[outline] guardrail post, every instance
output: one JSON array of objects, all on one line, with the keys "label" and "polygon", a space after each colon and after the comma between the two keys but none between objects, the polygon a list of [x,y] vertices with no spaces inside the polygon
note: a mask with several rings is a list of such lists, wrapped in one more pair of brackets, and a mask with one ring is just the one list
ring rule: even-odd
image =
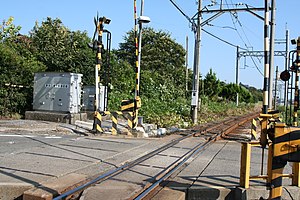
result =
[{"label": "guardrail post", "polygon": [[240,175],[240,186],[246,188],[246,189],[249,188],[250,176],[250,168],[251,150],[251,144],[247,143],[242,143],[241,154],[241,158]]}]

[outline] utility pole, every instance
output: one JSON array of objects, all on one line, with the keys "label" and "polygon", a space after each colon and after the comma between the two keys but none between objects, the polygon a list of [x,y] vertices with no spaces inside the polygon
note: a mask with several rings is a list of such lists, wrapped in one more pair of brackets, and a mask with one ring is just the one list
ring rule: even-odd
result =
[{"label": "utility pole", "polygon": [[[250,7],[247,5],[243,8],[233,8],[223,9],[223,1],[221,0],[221,4],[219,9],[211,9],[211,10],[206,7],[202,11],[202,0],[198,0],[198,9],[197,13],[191,18],[187,16],[173,0],[169,0],[176,8],[192,25],[195,37],[194,59],[193,72],[192,98],[191,103],[191,111],[192,121],[195,125],[197,122],[197,114],[199,102],[199,72],[200,54],[201,32],[201,27],[206,25],[218,17],[225,13],[238,12],[248,12],[258,18],[262,20],[266,21],[265,18],[255,13],[255,11],[266,11],[266,6],[259,8]],[[201,16],[206,13],[207,14],[215,14],[202,22],[201,21]],[[193,22],[197,16],[197,25]],[[268,95],[268,91],[264,94]],[[269,23],[269,17],[267,19]],[[266,86],[268,86],[268,82],[267,82]],[[267,69],[269,75],[269,68],[268,70]],[[268,103],[266,101],[266,106]],[[268,98],[268,96],[265,97]],[[267,29],[268,31],[268,26]],[[269,11],[268,14],[269,15]],[[268,77],[267,80],[268,81]]]},{"label": "utility pole", "polygon": [[[236,85],[239,86],[239,46],[237,46],[237,50],[236,65]],[[237,91],[236,96],[236,106],[240,105],[239,104],[239,94]]]},{"label": "utility pole", "polygon": [[193,76],[192,98],[191,103],[191,110],[192,120],[193,124],[197,124],[198,118],[199,97],[199,73],[200,53],[201,33],[201,14],[202,0],[198,0],[198,10],[196,30],[194,31],[195,33],[195,40],[194,57]]},{"label": "utility pole", "polygon": [[[135,42],[135,56],[136,60],[135,64],[136,66],[135,70],[136,74],[136,79],[135,83],[136,83],[133,108],[133,114],[132,118],[133,118],[132,122],[133,122],[132,128],[135,130],[138,123],[138,113],[140,106],[141,108],[140,88],[140,72],[141,64],[140,66],[141,60],[141,53],[142,33],[142,23],[148,23],[150,22],[150,18],[143,15],[144,4],[144,0],[141,0],[141,6],[140,15],[138,19],[137,15],[136,0],[134,0],[134,18],[135,24],[134,28]],[[139,34],[138,31],[138,25],[139,27]]]},{"label": "utility pole", "polygon": [[278,77],[279,73],[278,75],[279,71],[278,73],[278,66],[276,66],[276,75],[275,80],[274,95],[274,110],[276,110],[277,104],[276,106],[277,98],[277,91]]},{"label": "utility pole", "polygon": [[[142,35],[142,23],[138,21],[139,26],[138,47],[138,76],[139,74],[138,79],[138,83],[140,83],[140,71],[141,55],[141,51]],[[141,0],[140,16],[143,16],[144,4],[144,0]]]},{"label": "utility pole", "polygon": [[[286,30],[286,49],[285,70],[288,70],[289,66],[288,67],[289,63],[289,30]],[[285,81],[284,94],[284,104],[285,108],[287,108],[288,90],[288,81]]]},{"label": "utility pole", "polygon": [[268,96],[269,102],[268,100],[269,108],[272,109],[274,107],[275,110],[275,104],[273,107],[273,88],[274,70],[274,56],[275,38],[275,25],[276,4],[276,0],[272,0],[271,5],[271,19],[270,38],[270,48],[269,67],[269,92],[269,98]]},{"label": "utility pole", "polygon": [[265,8],[264,27],[264,75],[263,94],[263,109],[262,113],[265,114],[269,113],[268,112],[268,100],[269,94],[268,96],[269,88],[269,0],[265,0]]},{"label": "utility pole", "polygon": [[186,92],[188,92],[188,36],[186,36],[186,62],[185,60],[186,68]]}]

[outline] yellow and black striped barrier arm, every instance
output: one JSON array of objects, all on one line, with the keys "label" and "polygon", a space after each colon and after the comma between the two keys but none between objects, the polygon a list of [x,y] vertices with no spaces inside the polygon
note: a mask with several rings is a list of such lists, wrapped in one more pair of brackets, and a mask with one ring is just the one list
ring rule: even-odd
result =
[{"label": "yellow and black striped barrier arm", "polygon": [[[275,129],[274,138],[272,139],[273,145],[272,143],[273,149],[272,165],[271,180],[270,191],[270,195],[269,199],[274,200],[281,200],[282,192],[282,182],[283,170],[287,162],[300,162],[300,129],[293,127],[285,127],[285,123],[279,123],[275,125]],[[296,176],[292,178],[297,178]]]},{"label": "yellow and black striped barrier arm", "polygon": [[135,108],[135,104],[134,102],[136,101],[132,100],[122,100],[121,105],[121,111],[124,112],[133,112]]}]

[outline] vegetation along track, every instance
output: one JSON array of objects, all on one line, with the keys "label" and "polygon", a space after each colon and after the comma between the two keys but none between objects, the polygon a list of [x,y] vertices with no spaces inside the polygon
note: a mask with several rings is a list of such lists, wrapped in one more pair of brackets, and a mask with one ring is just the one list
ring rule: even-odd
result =
[{"label": "vegetation along track", "polygon": [[[243,124],[258,116],[258,113],[251,113],[251,114],[227,119],[221,122],[211,123],[206,125],[182,132],[178,132],[182,137],[175,139],[170,142],[135,160],[124,164],[123,165],[105,173],[86,183],[53,199],[56,200],[69,198],[73,195],[75,200],[79,193],[89,187],[94,186],[99,187],[106,182],[114,180],[122,180],[122,176],[127,177],[131,175],[122,175],[136,170],[141,174],[145,174],[149,173],[147,176],[148,179],[145,183],[145,176],[135,177],[132,178],[132,182],[139,183],[137,187],[130,187],[133,188],[130,194],[126,198],[124,195],[124,199],[149,199],[156,189],[157,191],[160,185],[160,184],[173,174],[179,169],[185,166],[185,164],[189,159],[194,157],[204,150],[215,141],[224,137],[238,127]],[[146,172],[139,171],[141,166],[151,166],[156,166],[156,171]],[[170,157],[171,159],[162,158],[162,155]],[[196,136],[196,137],[201,139],[197,141],[192,138]],[[172,153],[173,155],[175,150],[175,155],[171,156]],[[180,149],[180,151],[176,151],[176,149]],[[186,140],[190,140],[185,143]],[[112,186],[112,183],[108,184]],[[186,146],[188,144],[191,146]]]}]

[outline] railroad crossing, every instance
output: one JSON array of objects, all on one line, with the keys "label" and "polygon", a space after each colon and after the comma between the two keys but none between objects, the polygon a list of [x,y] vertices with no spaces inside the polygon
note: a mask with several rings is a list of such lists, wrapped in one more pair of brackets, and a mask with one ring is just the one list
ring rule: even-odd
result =
[{"label": "railroad crossing", "polygon": [[[37,121],[24,121],[1,121],[1,179],[1,185],[0,189],[2,199],[12,199],[23,195],[23,199],[51,199],[58,195],[71,190],[109,172],[125,165],[154,151],[170,143],[175,143],[168,149],[162,150],[152,159],[140,163],[133,168],[128,169],[125,173],[117,174],[110,178],[84,190],[80,195],[80,199],[125,199],[129,199],[146,185],[158,179],[157,175],[161,169],[165,168],[183,155],[190,149],[202,143],[203,144],[210,140],[208,138],[218,133],[222,128],[216,128],[217,124],[213,124],[215,128],[203,128],[192,130],[186,130],[179,134],[173,134],[165,137],[153,138],[131,138],[127,136],[94,136],[76,135],[81,132],[74,127],[63,124]],[[241,144],[237,141],[249,138],[251,130],[251,122],[236,130],[234,135],[228,135],[226,140],[221,140],[209,146],[199,155],[192,156],[184,166],[169,180],[161,186],[165,186],[154,193],[153,199],[165,199],[169,198],[176,199],[202,199],[203,196],[215,199],[235,199],[233,195],[239,195],[240,199],[244,199],[261,196],[267,199],[268,193],[263,181],[250,181],[251,187],[247,190],[239,187]],[[252,152],[252,173],[260,173],[259,159],[261,148],[254,148]],[[286,186],[288,190],[296,200],[299,196],[299,190],[294,187]],[[194,137],[188,137],[188,133],[194,135]],[[283,196],[288,198],[286,192]],[[283,183],[288,184],[286,179]],[[183,136],[188,138],[182,140]]]}]

